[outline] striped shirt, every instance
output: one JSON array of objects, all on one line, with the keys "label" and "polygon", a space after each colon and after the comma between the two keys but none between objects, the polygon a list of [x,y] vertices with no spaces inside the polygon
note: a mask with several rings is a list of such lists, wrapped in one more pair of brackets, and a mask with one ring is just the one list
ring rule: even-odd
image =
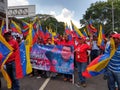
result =
[{"label": "striped shirt", "polygon": [[108,65],[108,69],[114,72],[120,72],[120,45],[119,45],[114,55],[111,59]]}]

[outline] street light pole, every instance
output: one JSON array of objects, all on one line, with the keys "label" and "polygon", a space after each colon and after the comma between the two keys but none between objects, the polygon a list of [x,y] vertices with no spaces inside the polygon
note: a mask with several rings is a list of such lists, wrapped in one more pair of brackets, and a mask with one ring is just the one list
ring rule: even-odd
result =
[{"label": "street light pole", "polygon": [[6,9],[6,29],[8,32],[8,0],[5,0],[6,4],[5,11]]},{"label": "street light pole", "polygon": [[114,11],[113,0],[112,1],[112,29],[114,33]]}]

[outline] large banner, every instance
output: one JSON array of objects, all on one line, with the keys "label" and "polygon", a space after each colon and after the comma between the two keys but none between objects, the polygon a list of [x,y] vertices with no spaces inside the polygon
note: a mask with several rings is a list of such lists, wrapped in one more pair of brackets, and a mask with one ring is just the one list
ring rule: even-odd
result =
[{"label": "large banner", "polygon": [[62,46],[48,45],[44,45],[34,44],[33,48],[32,46],[31,55],[31,61],[33,68],[43,70],[55,72],[67,74],[73,74],[74,68],[74,60],[73,47],[67,46]]}]

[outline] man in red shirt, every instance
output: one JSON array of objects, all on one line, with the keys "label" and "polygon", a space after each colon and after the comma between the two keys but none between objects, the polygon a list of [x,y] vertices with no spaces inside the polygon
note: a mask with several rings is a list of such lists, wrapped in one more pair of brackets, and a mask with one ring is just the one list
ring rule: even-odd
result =
[{"label": "man in red shirt", "polygon": [[19,47],[18,42],[15,40],[13,38],[11,34],[11,31],[7,31],[4,33],[4,37],[5,39],[10,45],[14,50],[12,54],[8,59],[6,62],[6,68],[7,72],[11,79],[12,83],[12,90],[20,90],[19,83],[18,79],[16,79],[16,72],[15,74],[16,70],[15,67],[16,69],[15,65],[15,61],[16,51]]},{"label": "man in red shirt", "polygon": [[86,84],[86,82],[85,77],[82,76],[82,72],[86,69],[88,57],[87,52],[87,50],[91,49],[91,45],[92,46],[90,42],[90,45],[86,44],[86,38],[84,37],[80,37],[78,40],[78,44],[75,48],[76,56],[75,54],[77,67],[78,69],[78,73],[79,81],[77,85],[77,86],[82,85],[84,87],[88,86]]}]

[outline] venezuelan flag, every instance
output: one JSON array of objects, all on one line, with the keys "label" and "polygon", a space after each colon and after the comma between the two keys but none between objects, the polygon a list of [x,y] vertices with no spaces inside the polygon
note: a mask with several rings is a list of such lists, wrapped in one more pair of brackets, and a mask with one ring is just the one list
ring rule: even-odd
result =
[{"label": "venezuelan flag", "polygon": [[22,21],[22,27],[23,25],[22,34],[25,36],[27,36],[29,31],[29,24],[26,22]]},{"label": "venezuelan flag", "polygon": [[38,36],[40,36],[44,41],[44,33],[42,29],[42,26],[40,24],[38,32]]},{"label": "venezuelan flag", "polygon": [[66,22],[65,27],[65,32],[66,34],[70,34],[71,32],[70,33],[70,29],[67,24]]},{"label": "venezuelan flag", "polygon": [[88,36],[85,28],[83,31],[83,35],[87,37]]},{"label": "venezuelan flag", "polygon": [[26,39],[25,43],[25,47],[26,57],[26,73],[28,74],[32,72],[32,66],[30,60],[30,49],[31,45],[29,44],[29,40],[27,41]]},{"label": "venezuelan flag", "polygon": [[32,24],[32,45],[37,41],[38,35],[38,31],[39,27],[38,26],[40,22],[38,18],[39,17],[36,17]]},{"label": "venezuelan flag", "polygon": [[91,20],[90,18],[89,23],[87,27],[91,34],[92,33],[96,33],[97,31],[97,29],[93,26],[92,22],[92,18]]},{"label": "venezuelan flag", "polygon": [[33,27],[33,23],[30,23],[29,26],[29,31],[26,39],[28,44],[32,47],[32,46],[36,41],[38,37],[37,30],[36,31]]},{"label": "venezuelan flag", "polygon": [[81,36],[79,37],[84,37],[84,36],[81,32],[72,22],[71,20],[72,29],[77,33],[77,35]]},{"label": "venezuelan flag", "polygon": [[54,36],[56,36],[56,35],[55,31],[54,33],[51,27],[49,27],[48,31],[50,34],[51,39],[52,37],[52,43],[54,46]]},{"label": "venezuelan flag", "polygon": [[0,33],[0,53],[1,53],[3,57],[1,61],[0,62],[0,68],[3,75],[3,76],[7,82],[8,89],[9,88],[11,88],[12,84],[12,83],[9,76],[6,71],[5,69],[4,71],[4,66],[7,60],[12,53],[13,49],[6,41]]},{"label": "venezuelan flag", "polygon": [[23,35],[23,36],[27,36],[29,32],[29,29],[25,30],[21,30]]},{"label": "venezuelan flag", "polygon": [[65,27],[65,33],[67,34],[70,41],[72,40],[72,34],[70,29],[67,24],[66,22]]},{"label": "venezuelan flag", "polygon": [[16,78],[19,79],[23,77],[22,64],[21,66],[20,57],[20,49],[18,48],[15,52],[15,60],[16,72]]},{"label": "venezuelan flag", "polygon": [[51,34],[46,26],[45,38],[46,41],[48,38],[52,38],[52,32]]},{"label": "venezuelan flag", "polygon": [[3,35],[6,30],[6,25],[4,20],[2,20],[1,29],[0,27],[1,31],[0,29],[0,34],[2,34]]},{"label": "venezuelan flag", "polygon": [[[17,75],[17,78],[22,78],[23,76],[27,75],[27,70],[26,70],[27,67],[26,67],[27,66],[27,56],[29,53],[27,54],[26,52],[26,44],[25,41],[22,41],[19,48],[20,49],[20,52],[19,53],[20,56],[19,57],[20,57],[20,64],[22,65],[18,67],[18,69],[21,69],[21,70],[18,70],[18,73],[17,74],[19,74],[19,75]],[[17,67],[16,67],[17,68]],[[21,67],[21,68],[20,67]],[[22,73],[22,74],[21,74]]]},{"label": "venezuelan flag", "polygon": [[26,22],[22,21],[22,25],[24,30],[30,29],[29,28],[29,24]]},{"label": "venezuelan flag", "polygon": [[25,41],[25,45],[26,57],[26,70],[27,74],[28,74],[32,72],[32,66],[30,62],[30,48],[31,48],[33,43],[32,40],[33,39],[32,36],[32,23],[30,23],[29,26],[29,32]]},{"label": "venezuelan flag", "polygon": [[36,31],[33,27],[32,30],[32,46],[37,40],[38,36],[37,29]]},{"label": "venezuelan flag", "polygon": [[12,31],[17,33],[22,34],[21,29],[17,23],[12,20],[11,21],[10,26],[12,30]]},{"label": "venezuelan flag", "polygon": [[[28,44],[27,45],[26,41],[22,41],[19,47],[19,48],[16,52],[16,58],[15,62],[16,66],[16,78],[19,79],[23,78],[23,77],[32,72],[31,68],[32,68],[30,61],[30,54],[29,56],[30,53],[30,49],[28,48],[30,48]],[[28,50],[29,50],[29,51],[25,51]]]},{"label": "venezuelan flag", "polygon": [[105,37],[104,32],[101,24],[100,26],[100,30],[98,35],[98,39],[97,44],[100,48],[104,48],[105,46],[104,39]]},{"label": "venezuelan flag", "polygon": [[98,75],[104,72],[105,70],[105,68],[108,64],[110,59],[111,59],[115,52],[115,46],[114,41],[111,37],[110,42],[109,51],[105,53],[104,54],[99,56],[92,61],[87,67],[86,70],[81,74],[84,76],[88,78],[90,78],[90,77]]},{"label": "venezuelan flag", "polygon": [[23,76],[27,75],[26,69],[27,59],[26,61],[27,57],[26,59],[27,54],[26,51],[25,41],[22,41],[20,45],[20,61],[21,63]]}]

